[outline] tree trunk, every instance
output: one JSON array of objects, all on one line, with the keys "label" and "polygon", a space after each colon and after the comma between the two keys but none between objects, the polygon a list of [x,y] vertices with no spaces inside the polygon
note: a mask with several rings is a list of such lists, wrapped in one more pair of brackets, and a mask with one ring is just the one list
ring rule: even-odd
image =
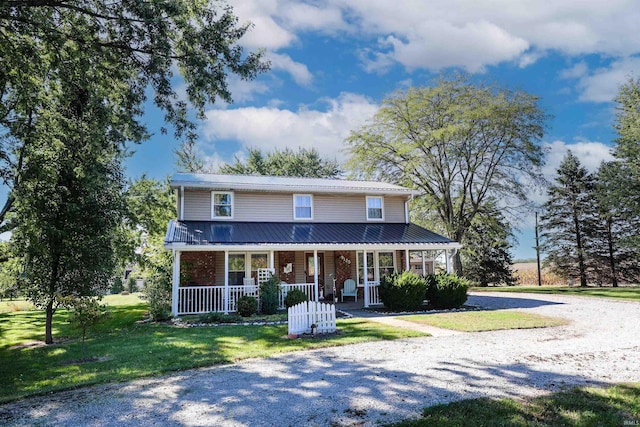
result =
[{"label": "tree trunk", "polygon": [[461,255],[460,250],[456,251],[453,257],[453,271],[457,276],[462,277],[463,273],[462,263],[461,259]]},{"label": "tree trunk", "polygon": [[45,344],[53,344],[52,329],[52,320],[54,312],[53,305],[53,300],[50,300],[46,307],[46,314],[45,337]]},{"label": "tree trunk", "polygon": [[611,272],[612,286],[614,287],[618,287],[617,275],[615,262],[614,249],[613,237],[612,228],[612,219],[608,217],[607,222],[607,235],[609,254],[609,260]]},{"label": "tree trunk", "polygon": [[578,260],[578,264],[580,276],[580,287],[587,287],[586,269],[584,259],[584,255],[580,222],[577,214],[574,210],[574,223],[576,235],[577,252]]}]

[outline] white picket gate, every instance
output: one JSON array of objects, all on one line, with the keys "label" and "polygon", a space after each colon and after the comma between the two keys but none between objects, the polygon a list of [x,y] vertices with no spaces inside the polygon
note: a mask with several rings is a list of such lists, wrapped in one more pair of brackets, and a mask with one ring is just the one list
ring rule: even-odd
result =
[{"label": "white picket gate", "polygon": [[[335,306],[331,304],[312,301],[306,301],[293,306],[288,309],[288,328],[289,334],[294,334],[309,333],[313,332],[318,333],[330,333],[336,331],[336,317]],[[315,325],[314,331],[312,331],[312,325]]]}]

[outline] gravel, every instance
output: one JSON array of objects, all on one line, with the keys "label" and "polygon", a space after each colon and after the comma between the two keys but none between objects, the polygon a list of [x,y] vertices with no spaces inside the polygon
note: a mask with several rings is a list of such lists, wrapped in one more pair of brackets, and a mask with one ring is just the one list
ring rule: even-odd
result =
[{"label": "gravel", "polygon": [[145,426],[150,425],[201,426],[294,426],[309,425],[330,426],[375,425],[418,416],[424,406],[481,396],[500,397],[534,396],[576,385],[605,385],[616,382],[640,382],[640,303],[583,297],[550,295],[482,293],[470,296],[468,304],[495,309],[514,309],[569,319],[569,325],[550,328],[469,333],[369,343],[292,353],[269,358],[248,360],[232,365],[193,370],[156,378],[86,388],[28,399],[0,406],[0,424],[27,425]]}]

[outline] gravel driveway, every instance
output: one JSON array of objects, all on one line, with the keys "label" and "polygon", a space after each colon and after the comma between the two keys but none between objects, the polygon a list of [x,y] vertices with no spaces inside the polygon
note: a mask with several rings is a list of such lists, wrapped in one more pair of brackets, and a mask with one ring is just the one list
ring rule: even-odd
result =
[{"label": "gravel driveway", "polygon": [[90,387],[43,397],[38,397],[0,406],[0,424],[23,425],[36,424],[114,426],[175,425],[184,426],[221,425],[225,426],[374,425],[418,416],[423,406],[481,396],[533,396],[570,385],[600,385],[612,382],[640,382],[640,303],[582,297],[547,295],[482,293],[471,296],[468,303],[486,308],[503,309],[510,308],[569,319],[569,325],[553,328],[486,332],[369,343],[294,353],[265,359],[251,359],[232,365],[193,370],[158,378],[133,381],[129,383]]}]

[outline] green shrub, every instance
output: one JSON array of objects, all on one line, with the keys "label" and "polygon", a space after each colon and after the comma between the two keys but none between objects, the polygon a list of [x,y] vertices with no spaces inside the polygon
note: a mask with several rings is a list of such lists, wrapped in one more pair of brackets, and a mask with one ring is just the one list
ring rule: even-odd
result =
[{"label": "green shrub", "polygon": [[427,300],[436,308],[444,309],[457,308],[463,305],[468,298],[467,293],[469,287],[469,283],[466,279],[450,274],[438,274],[428,279]]},{"label": "green shrub", "polygon": [[300,303],[308,301],[308,298],[305,292],[299,289],[293,289],[288,292],[286,296],[284,301],[286,308],[291,307]]},{"label": "green shrub", "polygon": [[276,314],[279,304],[280,280],[278,276],[272,275],[270,279],[264,282],[260,286],[261,313],[265,314]]},{"label": "green shrub", "polygon": [[382,277],[380,282],[379,291],[379,296],[386,308],[392,311],[409,311],[418,309],[422,306],[426,291],[426,284],[424,278],[412,272],[406,271],[401,273],[393,273]]},{"label": "green shrub", "polygon": [[255,297],[244,295],[238,299],[237,304],[237,313],[243,317],[248,317],[253,315],[257,313],[258,307],[258,301]]},{"label": "green shrub", "polygon": [[137,291],[138,290],[137,286],[137,282],[135,278],[131,276],[130,276],[127,281],[127,284],[126,289],[129,293],[133,293]]},{"label": "green shrub", "polygon": [[114,277],[113,283],[111,289],[111,294],[119,294],[124,291],[124,286],[121,278],[116,277],[115,279]]},{"label": "green shrub", "polygon": [[226,314],[219,312],[212,312],[204,314],[199,316],[199,323],[239,323],[243,321],[243,319],[240,315],[236,314]]},{"label": "green shrub", "polygon": [[152,320],[157,321],[161,321],[168,320],[171,316],[171,302],[172,297],[171,293],[172,289],[171,278],[168,274],[159,271],[150,277],[144,289],[144,299],[146,299],[149,307],[149,314]]}]

